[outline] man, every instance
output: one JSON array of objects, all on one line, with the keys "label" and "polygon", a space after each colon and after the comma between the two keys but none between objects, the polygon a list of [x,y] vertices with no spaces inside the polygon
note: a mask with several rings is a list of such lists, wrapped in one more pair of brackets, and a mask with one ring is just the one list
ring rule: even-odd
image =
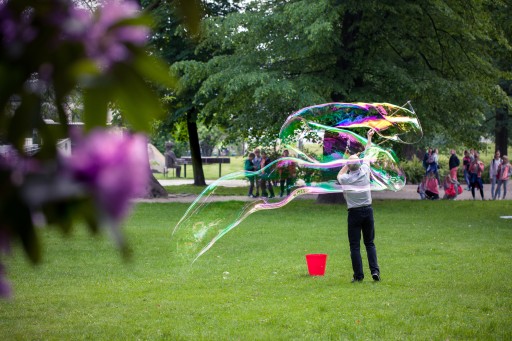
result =
[{"label": "man", "polygon": [[460,161],[456,153],[455,149],[451,149],[450,154],[451,152],[451,155],[449,159],[449,164],[450,176],[452,180],[457,180],[457,172],[460,165]]},{"label": "man", "polygon": [[179,164],[178,166],[178,161],[176,156],[172,149],[175,145],[171,142],[166,142],[165,145],[166,150],[164,154],[165,158],[166,167],[167,169],[172,168],[176,169],[176,177],[180,179],[181,167]]},{"label": "man", "polygon": [[[362,164],[358,160],[358,155],[351,155],[349,158],[352,162],[344,166],[340,171],[338,175],[338,181],[343,187],[348,209],[348,235],[353,271],[353,277],[352,282],[361,282],[364,277],[360,247],[361,232],[366,249],[369,266],[373,280],[380,281],[380,270],[378,265],[376,249],[374,242],[374,222],[370,184],[370,160],[366,159]],[[366,144],[365,151],[371,146],[371,140],[375,130],[370,130],[367,135],[368,139]]]},{"label": "man", "polygon": [[427,174],[428,165],[428,161],[432,152],[432,148],[428,148],[423,158],[423,162],[422,162],[424,170],[425,170],[425,174]]}]

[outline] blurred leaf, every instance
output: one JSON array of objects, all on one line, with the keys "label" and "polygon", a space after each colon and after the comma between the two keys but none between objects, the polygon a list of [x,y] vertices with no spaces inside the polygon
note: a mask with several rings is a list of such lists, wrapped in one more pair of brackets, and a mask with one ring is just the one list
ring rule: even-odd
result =
[{"label": "blurred leaf", "polygon": [[151,126],[150,124],[153,119],[161,117],[163,113],[159,98],[148,86],[143,78],[131,68],[125,65],[117,64],[112,71],[117,83],[124,86],[116,88],[116,97],[122,110],[123,115],[131,126],[136,130],[150,131]]},{"label": "blurred leaf", "polygon": [[110,26],[109,30],[115,29],[118,28],[125,26],[140,26],[151,27],[153,24],[153,20],[151,16],[146,14],[142,14],[140,15],[141,16],[128,18],[117,21],[114,25]]},{"label": "blurred leaf", "polygon": [[170,74],[168,65],[160,60],[144,54],[141,54],[135,61],[133,65],[139,72],[143,77],[147,77],[149,80],[165,86],[171,88],[175,88],[177,85],[177,79]]},{"label": "blurred leaf", "polygon": [[8,139],[19,151],[23,151],[24,143],[26,138],[32,137],[33,131],[35,127],[35,120],[40,114],[40,100],[36,95],[25,93],[21,99],[21,103],[15,111],[13,116],[8,125],[7,134]]},{"label": "blurred leaf", "polygon": [[80,79],[87,86],[88,80],[92,80],[92,76],[96,76],[100,74],[100,71],[97,66],[92,60],[88,59],[83,59],[73,64],[73,65],[70,69],[70,76],[76,79]]},{"label": "blurred leaf", "polygon": [[83,94],[84,102],[84,110],[83,121],[85,125],[85,130],[88,131],[95,127],[102,127],[106,126],[107,121],[108,105],[110,98],[111,89],[105,84],[98,82],[97,86],[85,89]]}]

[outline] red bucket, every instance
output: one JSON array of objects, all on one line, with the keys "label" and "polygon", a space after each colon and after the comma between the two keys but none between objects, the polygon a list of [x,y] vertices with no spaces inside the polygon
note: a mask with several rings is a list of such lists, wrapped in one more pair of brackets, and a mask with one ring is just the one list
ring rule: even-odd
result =
[{"label": "red bucket", "polygon": [[323,276],[325,272],[326,262],[327,258],[327,254],[308,254],[307,253],[306,258],[308,269],[310,276]]}]

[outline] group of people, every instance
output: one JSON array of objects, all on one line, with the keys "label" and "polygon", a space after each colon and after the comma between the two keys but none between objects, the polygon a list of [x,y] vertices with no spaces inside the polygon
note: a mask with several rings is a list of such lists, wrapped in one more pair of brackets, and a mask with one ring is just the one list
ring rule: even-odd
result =
[{"label": "group of people", "polygon": [[[439,174],[439,165],[438,150],[429,148],[424,157],[423,161],[423,165],[425,169],[425,175],[418,188],[421,199],[429,199],[433,200],[440,199],[439,188],[444,188],[445,193],[443,199],[454,199],[463,192],[462,187],[457,179],[457,175],[460,164],[460,161],[454,149],[450,150],[449,168],[449,172],[445,177],[441,186]],[[466,184],[466,190],[470,190],[474,200],[475,198],[475,191],[478,187],[482,201],[484,199],[483,181],[482,177],[485,167],[484,163],[481,161],[479,153],[475,150],[471,149],[464,151],[464,155],[462,162],[464,173],[464,180]],[[507,156],[500,157],[500,151],[496,151],[494,157],[491,161],[489,167],[489,176],[491,184],[491,195],[493,200],[506,198],[508,179],[510,176],[510,164]],[[500,194],[503,187],[503,195]]]},{"label": "group of people", "polygon": [[248,157],[244,162],[244,171],[257,172],[263,169],[263,172],[257,175],[251,175],[247,177],[249,181],[249,189],[248,196],[254,198],[260,196],[260,188],[262,197],[275,198],[274,187],[279,180],[280,197],[284,197],[285,192],[287,196],[290,195],[291,190],[295,184],[296,178],[297,168],[296,164],[293,160],[287,159],[289,156],[289,150],[284,150],[282,154],[283,159],[276,163],[276,167],[267,167],[273,162],[266,152],[256,148],[253,152],[249,153]]}]

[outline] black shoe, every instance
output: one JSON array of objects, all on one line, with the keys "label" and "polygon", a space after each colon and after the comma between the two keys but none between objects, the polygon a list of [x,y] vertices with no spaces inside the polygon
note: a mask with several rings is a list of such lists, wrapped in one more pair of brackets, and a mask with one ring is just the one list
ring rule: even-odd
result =
[{"label": "black shoe", "polygon": [[351,281],[351,283],[359,283],[363,282],[363,279],[359,279],[353,278]]},{"label": "black shoe", "polygon": [[373,272],[372,277],[374,281],[379,281],[381,280],[380,275],[379,273],[374,273]]},{"label": "black shoe", "polygon": [[273,195],[269,196],[269,199],[276,197],[274,196],[276,195]]}]

